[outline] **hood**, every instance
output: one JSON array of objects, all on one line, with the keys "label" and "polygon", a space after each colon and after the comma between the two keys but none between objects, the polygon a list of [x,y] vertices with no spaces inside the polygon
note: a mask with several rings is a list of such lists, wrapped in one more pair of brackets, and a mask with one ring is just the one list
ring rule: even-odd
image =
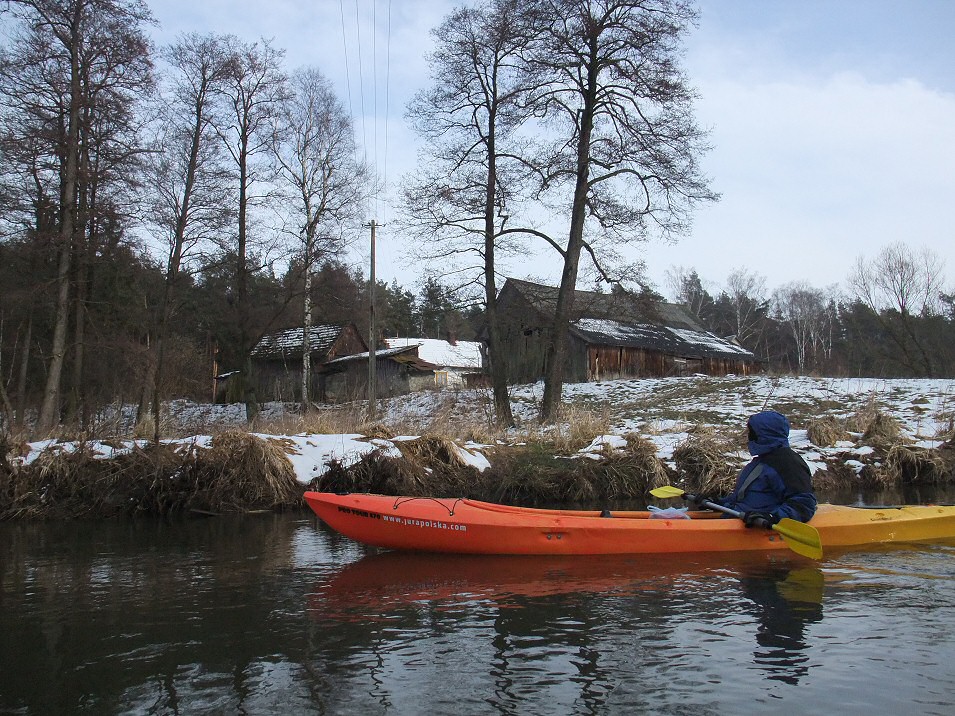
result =
[{"label": "hood", "polygon": [[748,422],[749,434],[748,446],[750,454],[755,456],[762,455],[784,446],[789,446],[789,440],[790,424],[785,416],[775,411],[763,411],[750,417]]}]

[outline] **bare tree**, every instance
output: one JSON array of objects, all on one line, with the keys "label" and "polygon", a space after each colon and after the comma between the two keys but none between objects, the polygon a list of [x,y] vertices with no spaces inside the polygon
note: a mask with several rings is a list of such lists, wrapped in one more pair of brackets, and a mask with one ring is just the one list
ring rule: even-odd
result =
[{"label": "bare tree", "polygon": [[508,227],[516,198],[521,161],[514,134],[530,112],[521,102],[529,90],[525,56],[540,36],[539,4],[513,0],[487,0],[476,7],[455,9],[433,33],[438,45],[431,59],[432,86],[415,97],[407,112],[417,131],[429,141],[427,171],[413,180],[406,190],[412,229],[419,237],[428,236],[421,253],[429,260],[441,260],[445,274],[456,271],[465,278],[458,285],[477,280],[483,286],[490,369],[494,395],[496,421],[505,426],[514,425],[507,388],[506,356],[502,350],[497,307],[498,253],[514,248],[506,240],[519,234],[535,234],[550,242],[550,238],[531,229]]},{"label": "bare tree", "polygon": [[282,106],[272,137],[272,148],[279,164],[282,193],[288,197],[288,202],[279,202],[284,206],[301,252],[304,275],[302,393],[302,412],[307,412],[310,405],[312,290],[313,267],[320,258],[332,258],[345,247],[344,227],[358,220],[370,181],[370,171],[366,164],[358,160],[352,124],[347,113],[335,94],[330,82],[317,69],[309,68],[297,71],[291,79],[292,94]]},{"label": "bare tree", "polygon": [[123,238],[126,217],[138,213],[134,192],[141,179],[144,115],[140,110],[154,88],[151,44],[141,26],[152,21],[149,16],[116,16],[106,7],[92,16],[88,28],[88,38],[80,62],[83,108],[81,113],[79,171],[77,186],[77,223],[74,241],[73,280],[75,287],[74,304],[72,374],[68,404],[68,419],[86,425],[89,396],[85,376],[90,301],[96,287],[94,266],[98,258],[112,255]]},{"label": "bare tree", "polygon": [[253,186],[274,174],[267,162],[271,145],[271,129],[287,94],[287,79],[280,63],[284,53],[265,40],[249,44],[230,37],[231,73],[227,82],[224,110],[216,123],[217,130],[233,160],[237,186],[236,212],[237,226],[235,249],[235,289],[234,306],[238,337],[238,359],[241,363],[247,417],[250,424],[259,413],[252,371],[251,351],[257,337],[251,324],[248,286],[250,275],[255,267],[250,266],[250,211],[254,201]]},{"label": "bare tree", "polygon": [[[19,365],[16,393],[16,422],[22,429],[28,400],[28,374],[37,341],[34,327],[45,303],[43,299],[49,290],[43,270],[48,254],[56,257],[60,232],[59,219],[60,163],[64,110],[62,103],[65,80],[64,62],[51,49],[51,38],[44,28],[27,23],[11,28],[11,42],[0,58],[0,117],[0,183],[2,238],[22,235],[31,246],[29,266],[25,273],[35,278],[32,284],[20,283],[26,308],[24,321],[18,331]],[[13,293],[6,290],[3,296],[8,304]]]},{"label": "bare tree", "polygon": [[804,282],[793,282],[780,287],[774,292],[773,301],[778,319],[787,326],[794,342],[798,372],[803,373],[814,364],[817,350],[821,344],[829,316],[827,299],[823,292],[810,286]]},{"label": "bare tree", "polygon": [[928,377],[934,377],[935,366],[925,338],[918,329],[918,319],[938,315],[943,312],[942,299],[944,287],[944,261],[933,251],[924,247],[917,251],[899,242],[885,247],[872,259],[858,258],[853,272],[847,280],[855,298],[874,312],[883,328],[901,353],[905,364],[911,369]]},{"label": "bare tree", "polygon": [[725,293],[733,310],[733,334],[742,345],[752,347],[756,344],[762,322],[765,317],[769,302],[766,295],[766,281],[764,277],[742,268],[731,272],[727,278]]},{"label": "bare tree", "polygon": [[[58,130],[54,136],[46,135],[55,142],[50,155],[56,168],[58,185],[56,305],[49,368],[37,425],[38,432],[48,432],[58,423],[61,404],[62,375],[68,346],[67,339],[75,253],[83,245],[86,222],[97,199],[91,195],[89,178],[94,171],[95,133],[103,138],[104,124],[97,124],[97,110],[108,113],[116,109],[116,103],[105,98],[115,98],[117,86],[126,89],[129,79],[139,82],[149,68],[145,58],[149,45],[143,36],[141,26],[153,20],[145,5],[135,0],[15,0],[10,3],[14,16],[28,29],[46,86],[39,94],[52,101],[47,107],[46,128]],[[29,111],[38,118],[38,107],[34,105]],[[132,96],[125,94],[125,102],[129,103]]]},{"label": "bare tree", "polygon": [[716,199],[696,161],[705,148],[705,133],[694,124],[692,113],[693,94],[677,63],[680,40],[696,17],[694,11],[682,0],[547,0],[543,4],[549,18],[548,35],[534,61],[536,77],[546,86],[534,105],[556,137],[555,148],[541,174],[544,191],[571,186],[569,235],[563,253],[563,267],[547,361],[541,415],[544,420],[554,419],[562,391],[563,356],[582,251],[586,251],[602,273],[599,239],[608,240],[611,246],[648,238],[654,232],[671,241],[688,229],[692,210],[698,203]]},{"label": "bare tree", "polygon": [[175,310],[175,292],[183,271],[203,257],[205,251],[225,232],[234,215],[230,206],[228,174],[222,160],[222,148],[213,128],[214,107],[233,69],[224,38],[191,34],[180,38],[162,53],[169,67],[167,86],[159,98],[158,131],[148,163],[146,190],[149,196],[147,222],[162,239],[167,249],[163,289],[159,306],[154,349],[153,376],[145,382],[151,388],[154,440],[159,440],[161,391],[168,326]]}]

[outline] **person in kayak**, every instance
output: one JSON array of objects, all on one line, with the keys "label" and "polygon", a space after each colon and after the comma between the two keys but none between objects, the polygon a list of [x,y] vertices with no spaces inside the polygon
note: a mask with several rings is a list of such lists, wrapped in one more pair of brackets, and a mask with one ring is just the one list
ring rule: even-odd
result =
[{"label": "person in kayak", "polygon": [[752,415],[748,421],[748,449],[753,458],[741,471],[730,495],[712,501],[742,513],[745,524],[749,527],[770,527],[784,517],[807,523],[815,513],[817,502],[812,485],[810,468],[802,457],[792,450],[789,444],[790,424],[785,416],[775,411],[764,411]]}]

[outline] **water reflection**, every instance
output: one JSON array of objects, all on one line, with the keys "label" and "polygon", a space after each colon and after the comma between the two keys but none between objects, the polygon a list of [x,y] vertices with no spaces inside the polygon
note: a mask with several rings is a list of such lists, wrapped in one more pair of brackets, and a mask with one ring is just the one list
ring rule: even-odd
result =
[{"label": "water reflection", "polygon": [[766,672],[767,678],[795,685],[808,671],[809,657],[807,651],[810,645],[806,637],[806,625],[822,621],[823,613],[822,606],[824,586],[824,577],[820,568],[812,566],[773,565],[764,569],[741,574],[740,581],[743,596],[752,602],[758,623],[755,637],[757,645],[754,655],[754,663]]},{"label": "water reflection", "polygon": [[437,713],[472,714],[739,713],[792,699],[793,712],[864,711],[871,698],[895,712],[918,701],[922,713],[948,714],[955,693],[950,657],[955,651],[955,634],[948,628],[955,601],[955,545],[912,546],[828,556],[820,566],[789,554],[637,557],[478,557],[375,553],[298,516],[184,522],[90,523],[62,525],[0,524],[0,713],[257,713]]},{"label": "water reflection", "polygon": [[[160,713],[240,709],[268,698],[261,685],[288,682],[296,668],[284,651],[296,638],[282,612],[301,614],[301,590],[282,590],[302,562],[303,541],[321,539],[310,520],[294,522],[278,515],[253,518],[174,522],[160,521],[1,525],[0,560],[0,711],[16,708],[31,713],[104,713],[150,711]],[[297,698],[311,701],[307,690]]]},{"label": "water reflection", "polygon": [[506,713],[534,692],[539,695],[552,688],[566,691],[570,683],[577,689],[574,704],[599,712],[621,666],[619,654],[630,653],[631,663],[660,669],[665,661],[686,665],[700,656],[693,644],[671,639],[675,627],[693,625],[715,643],[729,641],[748,628],[754,641],[751,661],[770,678],[794,685],[808,672],[810,643],[805,627],[822,619],[824,576],[818,567],[794,556],[721,555],[707,559],[687,556],[504,557],[406,554],[385,552],[370,555],[345,567],[329,581],[318,584],[308,598],[311,618],[325,624],[374,624],[379,620],[399,620],[398,629],[412,632],[459,608],[489,615],[486,628],[493,630],[489,665],[494,694],[487,701]]}]

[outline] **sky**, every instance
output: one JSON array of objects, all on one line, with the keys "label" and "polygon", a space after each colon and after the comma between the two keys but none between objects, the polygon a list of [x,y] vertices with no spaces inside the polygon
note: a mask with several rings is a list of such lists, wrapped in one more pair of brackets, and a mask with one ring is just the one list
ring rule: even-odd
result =
[{"label": "sky", "polygon": [[[844,283],[858,257],[871,258],[884,246],[901,241],[916,249],[928,247],[945,263],[948,286],[955,286],[955,237],[948,205],[955,193],[955,50],[950,38],[955,25],[955,0],[699,0],[700,24],[685,38],[684,68],[698,95],[695,111],[698,123],[709,130],[712,149],[701,162],[721,200],[697,210],[691,233],[672,246],[655,240],[631,248],[628,258],[645,261],[649,283],[667,294],[667,274],[675,267],[694,268],[712,291],[718,291],[732,271],[743,268],[766,278],[768,290],[796,281],[821,289]],[[153,37],[161,45],[183,32],[229,32],[249,41],[267,37],[285,51],[288,68],[316,65],[332,82],[353,117],[359,144],[390,190],[368,209],[382,226],[377,232],[376,278],[411,288],[422,278],[422,267],[405,259],[401,236],[392,230],[401,176],[414,169],[419,142],[405,122],[405,108],[415,92],[429,85],[426,55],[433,45],[430,32],[457,3],[446,0],[201,0],[150,0],[158,24]],[[506,265],[506,275],[557,284],[561,268],[554,257],[543,253]],[[352,260],[367,266],[368,244],[359,242]]]}]

